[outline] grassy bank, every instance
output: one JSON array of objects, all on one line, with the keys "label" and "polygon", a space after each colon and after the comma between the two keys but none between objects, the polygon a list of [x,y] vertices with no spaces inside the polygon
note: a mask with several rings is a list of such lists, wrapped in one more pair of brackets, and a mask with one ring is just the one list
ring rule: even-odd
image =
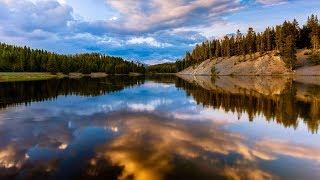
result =
[{"label": "grassy bank", "polygon": [[18,81],[22,81],[39,80],[43,80],[55,78],[61,78],[65,76],[65,75],[58,73],[59,74],[43,73],[33,73],[29,72],[25,73],[26,72],[0,72],[0,82]]},{"label": "grassy bank", "polygon": [[[70,73],[67,75],[61,73],[53,74],[45,72],[0,72],[0,82],[4,82],[23,81],[28,81],[41,80],[45,80],[55,78],[62,78],[66,77],[78,79],[79,78],[85,77],[98,78],[103,78],[108,76],[109,75],[103,72],[98,72],[89,74],[85,74],[74,72],[75,73]],[[123,75],[136,76],[143,75],[139,73],[130,73],[128,74],[114,74],[117,75]]]}]

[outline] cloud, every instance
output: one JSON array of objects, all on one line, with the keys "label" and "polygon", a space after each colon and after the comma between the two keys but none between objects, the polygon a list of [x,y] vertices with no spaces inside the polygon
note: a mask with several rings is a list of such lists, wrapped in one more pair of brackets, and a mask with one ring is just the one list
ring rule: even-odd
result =
[{"label": "cloud", "polygon": [[176,59],[162,59],[164,58],[160,59],[153,59],[145,60],[144,62],[149,65],[153,65],[165,63],[171,63],[177,61],[175,60],[179,58],[177,56]]},{"label": "cloud", "polygon": [[145,44],[156,47],[168,47],[172,46],[172,44],[166,43],[161,43],[156,40],[152,37],[134,37],[130,39],[126,42],[129,44]]},{"label": "cloud", "polygon": [[129,60],[136,60],[154,64],[158,62],[169,62],[181,57],[186,51],[192,49],[189,45],[203,41],[206,38],[195,31],[167,29],[166,30],[155,29],[154,28],[159,21],[154,21],[155,25],[150,24],[144,28],[145,33],[138,33],[139,29],[125,28],[124,23],[132,24],[131,19],[129,14],[116,15],[110,17],[103,20],[88,21],[74,17],[74,9],[65,2],[51,1],[37,1],[19,0],[15,1],[9,0],[0,0],[0,37],[4,42],[30,46],[34,48],[40,48],[62,53],[98,52],[123,57]]},{"label": "cloud", "polygon": [[194,1],[186,0],[147,0],[149,1],[139,0],[134,1],[128,0],[119,1],[117,0],[107,0],[106,3],[121,14],[120,22],[117,26],[134,31],[140,32],[147,31],[155,31],[184,26],[199,24],[203,24],[204,22],[218,18],[221,14],[230,12],[236,10],[241,7],[240,1],[234,0],[219,1],[217,0],[192,0]]},{"label": "cloud", "polygon": [[300,144],[294,144],[290,142],[276,139],[264,139],[257,143],[257,147],[261,149],[265,149],[275,154],[279,154],[289,156],[296,158],[307,159],[315,161],[320,162],[320,155],[319,148],[317,147],[298,145]]},{"label": "cloud", "polygon": [[75,15],[73,7],[69,5],[69,1],[57,0],[46,0],[42,1],[36,0],[0,0],[0,36],[5,42],[23,45],[27,45],[37,48],[41,48],[62,53],[97,52],[123,57],[130,60],[136,60],[154,64],[158,62],[169,62],[182,57],[184,53],[192,48],[189,44],[195,44],[206,39],[196,31],[176,29],[179,27],[200,25],[219,19],[222,14],[230,12],[242,6],[237,0],[230,0],[224,1],[210,0],[206,1],[202,0],[151,0],[145,1],[139,0],[135,1],[127,0],[122,1],[110,0],[105,1],[106,8],[115,13],[111,16],[101,20],[87,20]]},{"label": "cloud", "polygon": [[41,30],[49,32],[59,32],[66,29],[68,22],[73,20],[72,13],[72,8],[65,4],[61,4],[55,1],[38,1],[35,3],[29,1],[23,0],[19,0],[15,1],[11,0],[1,0],[0,5],[1,9],[6,9],[4,17],[0,19],[0,24],[6,24],[7,32],[32,32],[36,30]]},{"label": "cloud", "polygon": [[114,16],[112,17],[108,20],[114,21],[118,20],[118,17]]},{"label": "cloud", "polygon": [[157,107],[159,107],[161,105],[167,105],[172,103],[173,102],[172,100],[164,99],[156,99],[149,102],[145,103],[134,103],[128,104],[128,108],[134,111],[140,112],[141,111],[155,111]]},{"label": "cloud", "polygon": [[20,168],[25,159],[21,157],[20,158],[20,159],[17,158],[18,154],[16,151],[16,148],[12,145],[8,145],[10,146],[1,149],[0,152],[0,168],[10,168],[14,167],[16,168]]},{"label": "cloud", "polygon": [[257,2],[264,5],[269,6],[277,5],[282,4],[287,2],[287,0],[256,0],[256,2]]}]

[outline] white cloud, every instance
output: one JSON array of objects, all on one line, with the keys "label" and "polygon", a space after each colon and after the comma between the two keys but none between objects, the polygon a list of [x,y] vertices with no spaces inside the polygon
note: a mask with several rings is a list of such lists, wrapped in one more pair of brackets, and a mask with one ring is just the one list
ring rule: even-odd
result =
[{"label": "white cloud", "polygon": [[134,104],[130,104],[127,106],[131,109],[135,111],[154,111],[156,107],[155,106],[154,104],[148,104],[136,103],[132,103]]},{"label": "white cloud", "polygon": [[59,32],[67,30],[68,22],[73,20],[72,13],[72,8],[65,4],[61,4],[55,1],[37,1],[33,2],[25,0],[0,0],[0,6],[8,11],[6,11],[7,14],[2,19],[0,15],[0,24],[6,24],[6,33],[18,33],[31,32],[37,30],[52,32]]},{"label": "white cloud", "polygon": [[66,4],[66,0],[56,0],[61,4]]},{"label": "white cloud", "polygon": [[276,5],[285,3],[288,1],[286,0],[256,0],[257,2],[262,4],[268,6]]},{"label": "white cloud", "polygon": [[172,103],[173,102],[172,100],[162,99],[155,99],[157,100],[153,100],[147,103],[132,103],[127,105],[129,109],[133,110],[134,111],[152,111],[157,110],[155,109],[161,105],[167,105]]},{"label": "white cloud", "polygon": [[177,61],[175,60],[179,58],[178,57],[175,59],[157,59],[145,60],[144,62],[149,65],[153,65],[165,63],[171,63]]},{"label": "white cloud", "polygon": [[114,16],[109,19],[110,21],[114,21],[118,20],[118,17]]},{"label": "white cloud", "polygon": [[127,42],[127,44],[145,44],[156,47],[168,47],[172,46],[171,44],[167,43],[163,43],[159,42],[155,39],[152,37],[134,37],[130,39]]}]

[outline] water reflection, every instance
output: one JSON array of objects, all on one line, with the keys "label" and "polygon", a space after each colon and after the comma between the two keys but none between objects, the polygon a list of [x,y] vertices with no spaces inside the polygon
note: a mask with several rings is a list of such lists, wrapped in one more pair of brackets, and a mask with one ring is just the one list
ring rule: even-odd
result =
[{"label": "water reflection", "polygon": [[[106,145],[101,148],[106,158],[110,158],[113,163],[123,165],[124,169],[121,178],[125,178],[132,175],[138,179],[171,179],[183,178],[192,179],[221,178],[244,179],[273,179],[281,177],[317,177],[318,173],[314,174],[308,170],[298,172],[302,174],[295,174],[294,168],[305,168],[306,161],[315,161],[316,167],[307,167],[315,170],[319,169],[319,161],[320,154],[319,149],[311,146],[304,146],[293,144],[287,141],[261,138],[255,140],[251,140],[239,133],[235,133],[224,130],[221,125],[214,122],[182,122],[171,118],[167,119],[162,116],[158,116],[153,114],[128,114],[120,117],[114,116],[117,123],[121,123],[124,133]],[[289,172],[284,172],[267,163],[278,161],[285,156],[300,159],[290,162],[295,164],[295,167],[289,168]],[[290,167],[290,163],[282,162],[286,166]]]},{"label": "water reflection", "polygon": [[320,93],[320,81],[316,84],[306,84],[299,82],[293,81],[293,79],[286,77],[223,77],[212,80],[210,77],[204,76],[181,76],[177,83],[177,87],[181,87],[199,103],[203,104],[206,107],[218,108],[222,107],[225,111],[229,111],[248,114],[250,122],[254,117],[260,114],[264,115],[268,121],[274,120],[286,127],[290,127],[297,128],[301,119],[307,124],[310,131],[316,133],[319,127],[320,119]]},{"label": "water reflection", "polygon": [[107,78],[92,78],[86,77],[79,79],[71,79],[67,78],[63,79],[54,79],[43,81],[37,81],[15,82],[0,82],[0,108],[4,108],[11,105],[16,105],[24,103],[27,105],[28,103],[40,101],[51,100],[55,99],[55,98],[60,95],[95,96],[102,95],[113,92],[122,90],[126,87],[130,87],[144,83],[144,78],[141,76],[110,76]]},{"label": "water reflection", "polygon": [[[207,77],[190,77],[160,76],[144,77],[114,76],[100,79],[56,80],[32,82],[1,83],[0,138],[0,179],[99,179],[103,178],[114,179],[279,179],[320,179],[320,137],[317,133],[319,119],[318,90],[317,79],[304,84],[302,79],[278,78],[274,80],[249,77],[225,77],[218,79]],[[8,94],[12,91],[21,93]],[[28,105],[18,105],[24,103]]]}]

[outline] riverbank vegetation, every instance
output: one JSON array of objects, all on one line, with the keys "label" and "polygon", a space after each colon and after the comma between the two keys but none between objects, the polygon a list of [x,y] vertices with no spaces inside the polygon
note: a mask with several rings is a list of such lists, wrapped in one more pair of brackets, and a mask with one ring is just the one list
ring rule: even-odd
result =
[{"label": "riverbank vegetation", "polygon": [[41,80],[45,80],[55,78],[61,78],[65,77],[65,75],[61,73],[51,74],[53,73],[43,73],[45,72],[38,73],[14,72],[0,72],[0,82],[18,81],[28,81]]}]

